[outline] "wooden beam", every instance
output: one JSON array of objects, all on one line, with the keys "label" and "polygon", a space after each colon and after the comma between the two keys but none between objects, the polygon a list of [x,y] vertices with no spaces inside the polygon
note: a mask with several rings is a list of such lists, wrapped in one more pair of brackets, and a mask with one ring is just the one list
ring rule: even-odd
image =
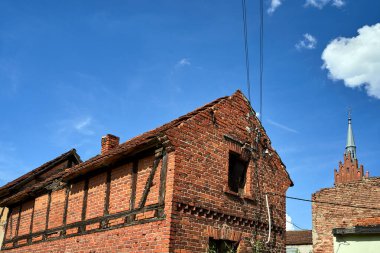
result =
[{"label": "wooden beam", "polygon": [[[84,186],[84,190],[83,201],[82,208],[81,221],[84,221],[86,219],[87,203],[88,194],[89,180],[87,177],[85,180]],[[81,231],[85,231],[85,226],[84,226],[80,228],[83,230]]]},{"label": "wooden beam", "polygon": [[[10,215],[13,210],[14,209],[10,207],[8,211],[6,222],[6,226],[4,232],[4,236],[3,245],[2,245],[3,247],[5,243],[4,243],[7,237],[7,233],[9,228],[10,219],[11,215]],[[5,206],[4,208],[6,208]]]},{"label": "wooden beam", "polygon": [[[138,160],[134,160],[136,161],[133,161],[131,185],[131,191],[130,202],[130,206],[129,210],[133,210],[135,208],[136,194],[137,179],[138,169]],[[127,217],[126,221],[129,222],[135,219],[135,215],[134,214],[129,217]]]},{"label": "wooden beam", "polygon": [[[4,248],[5,249],[17,248],[21,246],[28,245],[26,244],[17,245],[18,241],[27,239],[27,240],[41,236],[42,235],[45,239],[47,235],[58,233],[60,231],[75,228],[79,228],[105,221],[119,218],[146,212],[147,211],[153,211],[165,208],[157,204],[153,204],[145,207],[141,209],[137,209],[124,211],[117,213],[89,219],[84,221],[80,221],[61,226],[58,227],[36,232],[31,234],[27,234],[12,238],[13,239],[4,240],[4,245],[8,243],[13,243],[13,246]],[[93,233],[106,231],[132,225],[143,224],[149,222],[160,220],[164,219],[155,217],[154,218],[139,220],[128,223],[115,224],[115,225],[105,228],[100,228],[92,230],[87,231],[79,229],[78,233],[67,235],[60,234],[59,236],[52,238],[48,238],[44,241],[51,241],[63,238],[66,238],[74,236],[78,236]],[[38,243],[42,241],[32,241],[31,244]]]},{"label": "wooden beam", "polygon": [[[67,183],[66,185],[65,194],[64,210],[63,217],[63,225],[65,226],[67,223],[67,219],[68,207],[69,199],[71,184]],[[62,230],[62,234],[64,235],[66,234],[66,230]]]},{"label": "wooden beam", "polygon": [[145,207],[144,206],[146,202],[147,198],[148,195],[153,182],[154,176],[156,172],[158,165],[161,159],[161,155],[160,157],[156,157],[153,163],[152,169],[146,182],[146,183],[143,194],[140,201],[138,209],[139,208]]},{"label": "wooden beam", "polygon": [[[7,237],[7,233],[9,228],[9,223],[11,223],[10,218],[12,217],[11,214],[13,212],[13,208],[11,207],[9,207],[8,210],[7,219],[7,223],[5,224],[4,237],[4,241]],[[4,208],[6,208],[5,206]],[[12,227],[11,228],[12,230]]]},{"label": "wooden beam", "polygon": [[[33,230],[34,215],[35,205],[35,198],[33,201],[33,206],[31,216],[31,221],[29,229],[29,234],[32,234]],[[31,237],[29,241],[28,239],[28,243],[31,243]]]},{"label": "wooden beam", "polygon": [[160,180],[159,197],[159,204],[164,204],[165,201],[166,187],[167,168],[168,164],[168,156],[166,151],[164,149],[163,153],[162,164],[160,176]]},{"label": "wooden beam", "polygon": [[46,217],[45,230],[49,229],[48,228],[49,218],[50,209],[51,205],[51,196],[52,192],[50,190],[48,194],[48,199],[47,208]]},{"label": "wooden beam", "polygon": [[109,213],[109,209],[110,195],[110,191],[111,177],[112,169],[109,169],[107,170],[106,183],[105,197],[104,204],[104,215],[110,214]]},{"label": "wooden beam", "polygon": [[21,216],[22,206],[22,202],[20,205],[18,217],[17,222],[15,234],[15,237],[18,237],[18,235],[20,224]]}]

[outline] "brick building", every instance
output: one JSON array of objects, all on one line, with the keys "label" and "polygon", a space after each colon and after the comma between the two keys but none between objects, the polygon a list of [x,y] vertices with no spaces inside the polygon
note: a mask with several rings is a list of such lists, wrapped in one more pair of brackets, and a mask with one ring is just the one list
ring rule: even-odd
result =
[{"label": "brick building", "polygon": [[0,189],[0,206],[10,208],[3,248],[4,252],[86,252],[90,253],[113,252],[175,252],[180,253],[203,252],[223,252],[228,248],[233,248],[240,252],[252,252],[252,245],[263,252],[285,252],[285,200],[284,195],[292,182],[284,166],[249,103],[241,92],[237,91],[231,96],[220,98],[173,121],[121,144],[118,137],[109,134],[101,139],[102,153],[82,163],[73,150],[63,156],[71,161],[57,167],[50,164],[57,164],[57,159],[63,162],[62,156],[52,161],[36,170],[41,174],[29,173]]},{"label": "brick building", "polygon": [[293,231],[286,231],[286,253],[312,253],[312,231],[310,230],[297,230]]},{"label": "brick building", "polygon": [[380,206],[380,178],[376,177],[369,178],[369,172],[363,173],[363,165],[359,166],[356,154],[356,146],[354,140],[351,121],[349,116],[348,125],[347,144],[343,159],[344,162],[339,162],[339,169],[334,171],[335,186],[331,188],[325,188],[313,194],[312,198],[314,202],[312,206],[313,238],[313,251],[316,253],[325,252],[323,253],[337,252],[341,253],[348,252],[377,252],[380,245]]}]

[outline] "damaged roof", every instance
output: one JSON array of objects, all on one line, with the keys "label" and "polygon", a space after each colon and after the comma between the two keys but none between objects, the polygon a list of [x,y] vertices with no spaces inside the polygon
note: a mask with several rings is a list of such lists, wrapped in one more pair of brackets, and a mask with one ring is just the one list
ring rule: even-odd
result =
[{"label": "damaged roof", "polygon": [[4,198],[6,195],[10,194],[14,191],[19,189],[26,184],[35,179],[37,179],[41,176],[47,173],[53,169],[58,165],[66,161],[70,161],[74,162],[74,165],[82,162],[79,155],[77,154],[75,149],[72,149],[65,153],[64,153],[57,157],[47,162],[33,170],[10,182],[0,188],[0,198]]},{"label": "damaged roof", "polygon": [[[137,153],[146,149],[156,147],[160,144],[166,144],[168,141],[165,135],[167,131],[176,127],[194,116],[211,108],[216,105],[234,97],[235,96],[242,96],[247,102],[249,106],[250,106],[248,101],[240,90],[238,90],[232,95],[219,98],[199,108],[153,130],[146,132],[131,139],[123,143],[111,150],[103,154],[98,155],[84,162],[55,174],[45,180],[23,190],[6,199],[0,200],[0,206],[4,206],[15,203],[26,198],[35,196],[37,191],[41,190],[55,180],[58,179],[65,181],[72,179],[105,166],[108,166],[126,156],[132,156]],[[284,166],[284,169],[287,174],[292,186],[294,185]],[[275,152],[282,164],[283,164],[276,151]],[[7,185],[1,188],[0,189],[7,188]],[[266,133],[265,132],[264,128],[261,129]]]}]

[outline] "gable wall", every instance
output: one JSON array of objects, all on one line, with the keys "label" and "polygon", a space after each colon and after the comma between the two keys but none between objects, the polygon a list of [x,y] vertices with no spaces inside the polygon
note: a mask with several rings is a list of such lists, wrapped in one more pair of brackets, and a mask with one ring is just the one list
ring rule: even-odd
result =
[{"label": "gable wall", "polygon": [[[169,133],[170,138],[176,147],[176,158],[174,196],[177,220],[174,224],[176,231],[170,248],[175,252],[206,252],[209,238],[241,241],[240,252],[247,252],[250,246],[249,242],[252,237],[264,244],[268,231],[268,220],[264,192],[273,192],[284,195],[290,184],[289,180],[274,152],[268,160],[262,157],[263,147],[259,143],[258,150],[250,160],[248,169],[244,195],[239,196],[228,191],[228,160],[230,151],[242,154],[242,147],[230,140],[226,140],[225,135],[231,136],[237,140],[252,143],[256,135],[255,128],[260,126],[256,118],[251,117],[252,123],[247,120],[250,109],[242,95],[238,94],[206,111],[199,114],[179,126],[178,131]],[[278,230],[271,233],[272,238],[270,244],[266,246],[277,252],[285,252],[284,236],[285,228],[285,198],[273,195],[269,195],[272,217],[272,222]],[[264,132],[262,132],[262,139],[267,138]],[[254,131],[249,132],[248,127]]]}]

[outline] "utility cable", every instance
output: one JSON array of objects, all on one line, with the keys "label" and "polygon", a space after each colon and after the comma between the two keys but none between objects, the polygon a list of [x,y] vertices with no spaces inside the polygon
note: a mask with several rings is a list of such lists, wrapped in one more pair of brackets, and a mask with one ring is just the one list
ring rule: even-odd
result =
[{"label": "utility cable", "polygon": [[268,194],[284,197],[289,199],[301,201],[315,203],[325,204],[337,206],[347,207],[363,209],[374,210],[380,210],[380,208],[364,206],[355,205],[343,204],[334,202],[322,201],[313,200],[300,198],[298,197],[293,197],[275,193],[271,192],[273,193],[265,193]]},{"label": "utility cable", "polygon": [[250,74],[249,54],[248,41],[247,22],[246,0],[242,0],[242,4],[243,24],[243,28],[245,51],[245,55],[246,75],[246,82],[248,93],[248,99],[250,103],[251,101],[251,93]]},{"label": "utility cable", "polygon": [[264,60],[263,56],[264,54],[263,50],[264,44],[264,13],[263,0],[260,0],[260,71],[260,81],[259,79],[260,87],[260,113],[259,118],[260,116],[260,120],[262,123],[263,111],[263,70]]},{"label": "utility cable", "polygon": [[300,227],[292,222],[288,220],[286,220],[286,222],[292,225],[302,231],[307,231],[309,230]]}]

